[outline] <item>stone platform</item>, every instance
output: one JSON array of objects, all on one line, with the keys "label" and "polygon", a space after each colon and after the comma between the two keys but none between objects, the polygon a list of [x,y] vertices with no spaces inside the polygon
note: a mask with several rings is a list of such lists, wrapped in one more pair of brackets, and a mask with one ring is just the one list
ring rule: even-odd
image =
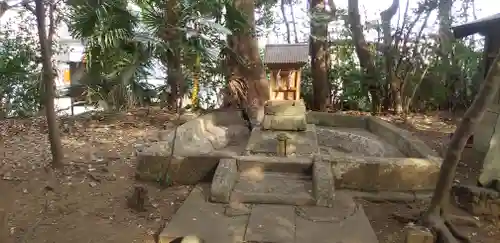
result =
[{"label": "stone platform", "polygon": [[303,243],[307,242],[316,243],[378,243],[377,238],[361,206],[356,204],[348,195],[337,193],[333,208],[310,206],[302,206],[259,204],[231,205],[207,202],[210,192],[208,185],[197,185],[181,207],[166,226],[159,238],[160,243],[177,242],[173,240],[183,236],[196,235],[207,243],[242,243],[246,242],[263,243]]},{"label": "stone platform", "polygon": [[307,124],[305,131],[286,131],[264,130],[259,127],[254,128],[251,133],[245,151],[245,155],[260,155],[277,156],[277,148],[278,142],[276,138],[278,134],[286,134],[289,139],[287,141],[287,152],[288,156],[303,156],[308,157],[319,153],[318,141],[314,124]]}]

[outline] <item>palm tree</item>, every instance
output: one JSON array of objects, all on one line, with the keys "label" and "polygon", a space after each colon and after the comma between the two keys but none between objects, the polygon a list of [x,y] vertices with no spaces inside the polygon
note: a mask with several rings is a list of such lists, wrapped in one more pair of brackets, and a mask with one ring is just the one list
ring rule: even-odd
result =
[{"label": "palm tree", "polygon": [[[138,104],[143,101],[145,96],[152,88],[141,82],[150,74],[150,70],[154,62],[162,63],[168,70],[167,75],[167,84],[161,90],[170,89],[171,97],[168,101],[170,106],[175,107],[175,102],[179,96],[184,94],[186,74],[181,70],[197,68],[204,65],[194,65],[197,55],[202,62],[212,62],[220,59],[219,53],[226,45],[223,37],[231,33],[230,29],[223,27],[222,12],[228,6],[225,2],[217,0],[199,1],[163,1],[155,0],[151,1],[137,0],[129,1],[125,0],[109,1],[94,0],[90,1],[74,0],[70,4],[70,16],[68,25],[74,38],[80,39],[85,42],[87,62],[85,68],[86,75],[82,76],[80,82],[88,86],[88,97],[92,100],[104,100],[111,109],[119,109]],[[240,15],[235,15],[230,21],[237,23],[243,23],[244,18]],[[164,10],[170,8],[178,10],[174,13]]]}]

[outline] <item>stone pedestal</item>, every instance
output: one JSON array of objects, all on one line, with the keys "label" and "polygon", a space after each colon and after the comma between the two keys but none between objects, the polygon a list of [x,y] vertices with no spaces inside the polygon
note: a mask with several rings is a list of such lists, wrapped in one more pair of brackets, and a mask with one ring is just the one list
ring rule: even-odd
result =
[{"label": "stone pedestal", "polygon": [[262,129],[267,130],[297,131],[304,131],[307,129],[306,114],[306,108],[304,102],[301,100],[270,100],[265,103],[264,109],[264,117],[262,123]]}]

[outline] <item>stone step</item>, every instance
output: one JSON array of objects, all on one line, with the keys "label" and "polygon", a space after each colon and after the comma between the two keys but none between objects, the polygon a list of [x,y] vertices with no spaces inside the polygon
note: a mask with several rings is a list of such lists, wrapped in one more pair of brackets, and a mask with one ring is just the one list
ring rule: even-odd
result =
[{"label": "stone step", "polygon": [[315,205],[315,200],[313,196],[312,181],[311,176],[297,174],[270,172],[253,173],[250,172],[246,173],[241,173],[234,187],[230,197],[231,202],[242,203],[284,204],[289,205]]},{"label": "stone step", "polygon": [[238,171],[243,173],[249,171],[277,172],[290,173],[307,174],[311,174],[313,162],[312,158],[304,157],[274,157],[253,155],[251,156],[242,156],[237,159]]}]

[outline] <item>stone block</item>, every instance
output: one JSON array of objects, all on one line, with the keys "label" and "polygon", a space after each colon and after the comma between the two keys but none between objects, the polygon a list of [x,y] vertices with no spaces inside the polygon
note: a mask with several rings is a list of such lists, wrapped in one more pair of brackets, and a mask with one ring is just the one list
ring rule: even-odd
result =
[{"label": "stone block", "polygon": [[332,161],[333,172],[336,180],[335,184],[338,189],[348,189],[370,191],[424,191],[433,190],[438,179],[440,166],[434,162],[426,159],[408,158],[388,158],[348,156],[322,156],[323,160]]},{"label": "stone block", "polygon": [[352,128],[358,128],[367,129],[367,124],[366,117],[362,116],[357,116],[341,114],[330,113],[322,112],[309,111],[306,116],[308,124],[313,124],[321,126],[339,127]]},{"label": "stone block", "polygon": [[170,162],[167,175],[169,179],[173,184],[192,185],[196,184],[202,181],[207,177],[209,173],[215,170],[219,161],[220,157],[206,156],[192,156],[188,157],[174,156]]},{"label": "stone block", "polygon": [[300,115],[291,116],[271,115],[265,115],[262,124],[262,128],[266,130],[274,130],[297,131],[302,131],[306,130],[307,124],[305,114]]},{"label": "stone block", "polygon": [[301,100],[270,100],[265,103],[264,108],[264,114],[266,115],[283,116],[298,116],[305,115],[306,111],[306,107],[304,102]]},{"label": "stone block", "polygon": [[230,195],[239,175],[236,159],[221,159],[217,167],[211,186],[211,200],[215,202],[225,203],[229,203]]},{"label": "stone block", "polygon": [[437,153],[427,146],[424,142],[419,139],[415,137],[409,132],[405,130],[399,128],[379,118],[375,117],[368,117],[367,120],[368,130],[377,135],[383,138],[390,143],[394,145],[402,152],[407,156],[417,158],[423,158],[428,159],[440,164],[442,159],[438,155]]},{"label": "stone block", "polygon": [[406,228],[406,232],[405,243],[433,243],[436,241],[435,240],[434,236],[430,230],[424,227],[418,226],[407,226]]},{"label": "stone block", "polygon": [[333,201],[335,196],[334,191],[334,177],[332,171],[331,166],[329,162],[323,162],[320,156],[315,156],[313,164],[313,193],[316,201],[316,205],[321,206],[328,207],[332,207]]}]

